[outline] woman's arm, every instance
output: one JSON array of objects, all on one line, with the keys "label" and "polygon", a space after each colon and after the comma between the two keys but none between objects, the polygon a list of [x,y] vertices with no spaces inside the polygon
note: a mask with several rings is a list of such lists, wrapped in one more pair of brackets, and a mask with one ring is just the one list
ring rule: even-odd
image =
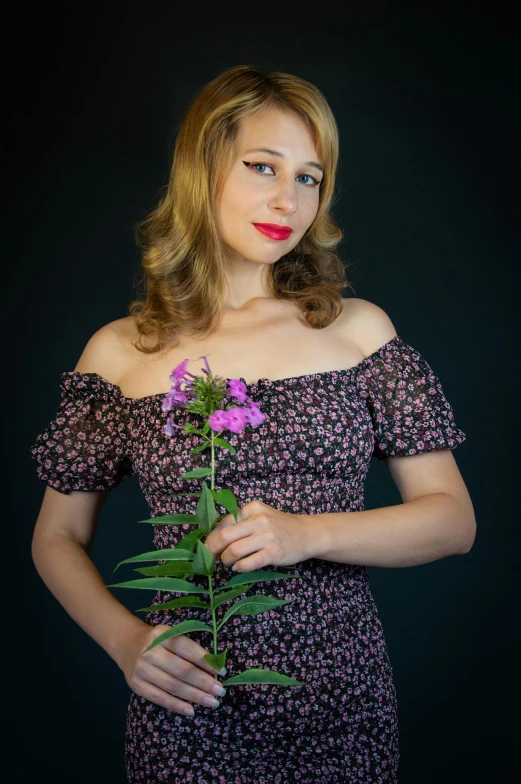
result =
[{"label": "woman's arm", "polygon": [[72,492],[67,496],[47,486],[34,532],[32,543],[32,557],[38,573],[51,592],[69,614],[114,660],[121,667],[121,653],[130,635],[142,633],[150,627],[124,607],[106,587],[102,577],[89,556],[99,515],[109,492]]},{"label": "woman's arm", "polygon": [[220,704],[215,695],[223,696],[225,691],[215,676],[215,671],[203,658],[209,652],[185,634],[167,640],[149,651],[147,649],[154,639],[170,627],[162,624],[152,626],[136,617],[112,595],[89,556],[99,513],[109,492],[72,492],[66,495],[47,487],[33,537],[32,553],[36,569],[49,589],[72,618],[111,656],[121,669],[130,688],[137,694],[168,710],[191,716],[195,714],[191,702],[215,708]]},{"label": "woman's arm", "polygon": [[450,450],[437,450],[408,457],[391,457],[386,460],[387,466],[403,500],[403,504],[364,511],[317,515],[308,520],[308,539],[315,558],[370,566],[393,567],[415,566],[456,554],[464,554],[470,551],[476,535],[476,523],[473,506],[468,491]]},{"label": "woman's arm", "polygon": [[369,566],[395,568],[422,565],[451,555],[468,553],[472,546],[474,526],[467,507],[457,498],[447,493],[435,493],[401,504],[365,511],[321,514],[307,517],[307,525],[310,556],[336,562]]},{"label": "woman's arm", "polygon": [[227,515],[207,538],[206,544],[215,556],[221,556],[224,563],[240,572],[247,572],[273,566],[291,565],[312,558],[359,565],[387,567],[407,567],[431,562],[447,556],[468,553],[475,539],[476,525],[473,507],[469,494],[450,450],[438,450],[413,456],[388,458],[386,463],[403,499],[403,504],[370,510],[304,515],[285,513],[257,500],[247,504],[239,510],[237,524],[232,515]]}]

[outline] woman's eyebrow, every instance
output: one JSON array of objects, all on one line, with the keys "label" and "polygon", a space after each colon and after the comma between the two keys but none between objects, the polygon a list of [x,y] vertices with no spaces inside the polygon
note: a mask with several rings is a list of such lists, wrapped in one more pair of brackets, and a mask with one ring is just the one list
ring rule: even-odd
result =
[{"label": "woman's eyebrow", "polygon": [[[252,153],[264,153],[283,158],[284,156],[281,152],[266,148],[256,148],[248,150],[244,153],[246,155]],[[303,165],[310,166],[315,168],[321,172],[323,172],[323,167],[317,162],[313,161],[309,161]]]}]

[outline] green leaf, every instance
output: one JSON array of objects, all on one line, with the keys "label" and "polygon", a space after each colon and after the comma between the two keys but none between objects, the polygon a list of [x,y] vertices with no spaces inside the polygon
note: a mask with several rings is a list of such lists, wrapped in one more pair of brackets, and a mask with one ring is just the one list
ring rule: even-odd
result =
[{"label": "green leaf", "polygon": [[299,575],[294,575],[277,572],[261,571],[252,572],[239,574],[230,579],[226,585],[214,589],[214,592],[218,592],[239,585],[252,584],[257,582],[288,578],[301,579]]},{"label": "green leaf", "polygon": [[234,447],[226,441],[225,440],[218,437],[214,437],[214,443],[230,451],[235,455],[236,451]]},{"label": "green leaf", "polygon": [[233,492],[227,489],[222,489],[218,491],[212,490],[211,492],[215,501],[223,506],[229,513],[233,514],[235,520],[237,520],[238,506],[236,498]]},{"label": "green leaf", "polygon": [[184,474],[179,478],[184,479],[200,478],[208,475],[212,473],[211,467],[201,467],[190,471]]},{"label": "green leaf", "polygon": [[184,524],[199,525],[195,515],[191,514],[185,514],[181,513],[181,514],[168,515],[145,520],[137,521],[140,523],[145,523],[165,525],[170,525],[168,524],[177,525]]},{"label": "green leaf", "polygon": [[163,576],[178,577],[182,575],[193,573],[192,562],[186,561],[181,561],[179,562],[173,561],[168,563],[156,566],[139,568],[133,570],[146,576]]},{"label": "green leaf", "polygon": [[211,653],[206,654],[203,658],[218,672],[225,666],[226,657],[227,653],[227,648],[226,650],[216,655]]},{"label": "green leaf", "polygon": [[207,441],[197,447],[195,447],[190,450],[191,454],[195,454],[199,453],[210,446],[211,442]]},{"label": "green leaf", "polygon": [[216,608],[226,602],[245,592],[248,589],[244,587],[239,587],[221,594],[214,599],[214,607]]},{"label": "green leaf", "polygon": [[203,429],[194,427],[193,432],[199,435],[204,436],[204,432]]},{"label": "green leaf", "polygon": [[203,588],[187,581],[175,578],[159,577],[151,577],[127,581],[122,583],[107,585],[106,588],[114,587],[148,589],[159,591],[164,591],[170,593],[192,593],[196,594],[209,592]]},{"label": "green leaf", "polygon": [[147,552],[124,560],[119,563],[114,570],[115,572],[119,566],[125,563],[150,561],[161,560],[190,560],[193,558],[193,554],[188,550],[176,549],[166,549]]},{"label": "green leaf", "polygon": [[215,560],[212,553],[202,541],[197,541],[197,549],[195,557],[192,563],[193,572],[196,574],[210,576],[214,573],[215,565]]},{"label": "green leaf", "polygon": [[234,615],[255,615],[292,602],[294,600],[281,600],[260,594],[246,597],[236,602],[225,614],[217,627],[217,632],[221,629],[230,617]]},{"label": "green leaf", "polygon": [[160,644],[164,641],[173,637],[195,631],[207,631],[213,634],[213,630],[207,625],[195,620],[188,620],[180,623],[166,631],[157,637],[149,647],[141,653],[145,653],[149,650]]},{"label": "green leaf", "polygon": [[196,508],[196,517],[199,524],[204,530],[207,535],[212,531],[216,524],[217,518],[217,514],[212,494],[206,483],[203,480],[201,495]]},{"label": "green leaf", "polygon": [[165,603],[153,605],[148,607],[140,608],[134,612],[147,612],[159,610],[194,607],[195,608],[211,609],[210,605],[209,605],[196,597],[187,596],[171,600]]},{"label": "green leaf", "polygon": [[176,545],[174,549],[179,549],[186,550],[193,554],[198,540],[205,534],[204,529],[198,528],[189,533],[179,541]]},{"label": "green leaf", "polygon": [[268,684],[290,686],[295,686],[306,685],[302,682],[274,671],[256,668],[251,668],[222,682],[223,686],[246,684]]}]

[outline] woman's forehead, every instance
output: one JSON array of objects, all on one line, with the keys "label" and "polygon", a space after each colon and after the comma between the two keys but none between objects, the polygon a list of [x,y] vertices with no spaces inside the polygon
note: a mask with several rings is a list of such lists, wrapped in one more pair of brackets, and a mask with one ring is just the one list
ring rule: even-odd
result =
[{"label": "woman's forehead", "polygon": [[302,119],[292,113],[277,109],[267,109],[262,112],[251,115],[247,115],[241,119],[237,136],[235,142],[237,150],[240,154],[248,154],[257,151],[288,157],[295,154],[304,155],[308,154],[313,161],[317,159],[317,152],[311,132]]}]

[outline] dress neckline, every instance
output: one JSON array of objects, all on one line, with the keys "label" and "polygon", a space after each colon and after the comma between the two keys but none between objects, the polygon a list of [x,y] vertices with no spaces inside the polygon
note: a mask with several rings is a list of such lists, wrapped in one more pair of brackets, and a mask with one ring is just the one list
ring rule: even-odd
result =
[{"label": "dress neckline", "polygon": [[[363,365],[377,357],[394,344],[398,345],[404,341],[396,335],[378,349],[355,365],[348,368],[329,370],[278,379],[259,378],[256,382],[247,383],[243,377],[234,378],[243,382],[248,390],[254,390],[262,386],[271,387],[277,384],[301,382],[308,380],[320,380],[330,377],[334,378],[343,374],[348,375],[360,369]],[[159,398],[163,399],[168,392],[161,392],[137,398],[126,397],[119,386],[108,381],[95,372],[65,371],[63,375],[73,377],[89,377],[94,378],[104,385],[116,391],[128,404],[139,403],[143,401],[151,401]],[[223,379],[229,382],[231,378]]]}]

